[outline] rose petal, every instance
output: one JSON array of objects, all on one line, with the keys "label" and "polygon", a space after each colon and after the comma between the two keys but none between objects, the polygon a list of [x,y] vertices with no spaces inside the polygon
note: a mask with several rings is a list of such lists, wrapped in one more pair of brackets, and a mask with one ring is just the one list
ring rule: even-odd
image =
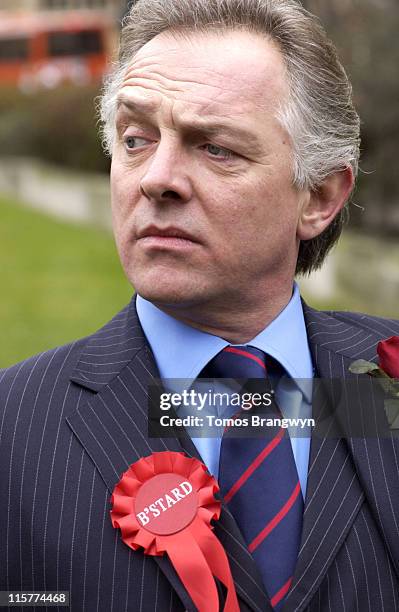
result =
[{"label": "rose petal", "polygon": [[380,342],[377,347],[377,351],[379,356],[379,362],[380,366],[390,377],[399,379],[399,336],[393,336],[386,340]]}]

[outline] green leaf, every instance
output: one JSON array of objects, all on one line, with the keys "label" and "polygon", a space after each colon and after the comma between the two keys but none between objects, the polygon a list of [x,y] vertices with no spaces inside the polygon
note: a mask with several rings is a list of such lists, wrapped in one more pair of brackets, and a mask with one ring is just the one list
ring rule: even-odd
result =
[{"label": "green leaf", "polygon": [[381,369],[379,367],[376,363],[366,361],[366,360],[361,359],[352,363],[349,367],[349,371],[355,374],[364,374],[374,372]]},{"label": "green leaf", "polygon": [[377,365],[377,368],[370,372],[370,375],[379,378],[384,378],[390,381],[391,382],[393,382],[393,379],[383,370],[379,367]]},{"label": "green leaf", "polygon": [[391,380],[388,378],[377,377],[377,379],[379,383],[383,389],[385,393],[394,397],[396,396],[396,393],[394,388],[393,388]]},{"label": "green leaf", "polygon": [[399,429],[399,399],[389,399],[384,401],[384,407],[389,424],[391,429]]}]

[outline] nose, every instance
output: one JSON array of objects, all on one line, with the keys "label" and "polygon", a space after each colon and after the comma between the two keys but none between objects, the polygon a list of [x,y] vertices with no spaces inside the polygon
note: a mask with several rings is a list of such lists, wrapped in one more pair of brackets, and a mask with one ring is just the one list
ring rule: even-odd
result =
[{"label": "nose", "polygon": [[190,180],[187,174],[187,160],[185,159],[184,152],[180,150],[178,144],[170,141],[159,143],[140,182],[140,190],[142,194],[150,200],[161,203],[170,201],[183,203],[189,201],[192,195],[192,189]]}]

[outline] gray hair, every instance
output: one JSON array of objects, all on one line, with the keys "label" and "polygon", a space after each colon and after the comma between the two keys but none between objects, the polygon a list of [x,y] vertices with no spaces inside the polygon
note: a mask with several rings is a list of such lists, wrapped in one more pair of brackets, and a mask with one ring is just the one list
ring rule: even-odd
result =
[{"label": "gray hair", "polygon": [[[115,136],[116,97],[127,69],[137,51],[153,38],[164,31],[181,32],[245,29],[268,37],[277,44],[285,62],[290,95],[277,111],[277,118],[290,136],[292,148],[293,183],[298,189],[307,188],[315,191],[329,175],[351,167],[355,177],[358,171],[360,140],[360,122],[352,101],[352,88],[335,48],[316,17],[307,11],[295,0],[138,0],[124,20],[118,64],[106,82],[100,104],[104,148],[111,154]],[[297,267],[297,273],[307,273],[321,266],[327,253],[339,238],[347,213],[344,208],[321,235],[300,245]]]}]

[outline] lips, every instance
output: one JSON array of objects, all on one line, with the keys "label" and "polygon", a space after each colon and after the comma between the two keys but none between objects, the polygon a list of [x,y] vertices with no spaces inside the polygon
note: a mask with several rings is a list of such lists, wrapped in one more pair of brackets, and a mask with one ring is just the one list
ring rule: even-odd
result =
[{"label": "lips", "polygon": [[195,238],[195,237],[183,229],[170,226],[170,227],[161,228],[154,225],[151,225],[138,232],[137,237],[138,239],[153,238],[168,238],[184,240],[196,243],[200,242]]}]

